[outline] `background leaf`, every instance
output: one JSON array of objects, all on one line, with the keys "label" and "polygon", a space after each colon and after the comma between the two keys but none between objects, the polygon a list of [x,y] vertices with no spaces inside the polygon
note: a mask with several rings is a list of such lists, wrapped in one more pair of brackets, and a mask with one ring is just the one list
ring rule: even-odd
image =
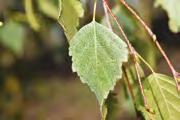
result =
[{"label": "background leaf", "polygon": [[9,21],[1,28],[0,29],[0,41],[3,45],[11,50],[17,55],[21,55],[23,53],[24,37],[24,29],[22,25],[16,22],[10,21]]},{"label": "background leaf", "polygon": [[92,91],[95,92],[97,98],[101,107],[102,107],[103,104],[108,95],[110,90],[113,90],[114,87],[118,78],[119,80],[122,76],[122,69],[121,71],[122,62],[126,62],[128,57],[128,53],[127,46],[121,39],[107,28],[100,24],[94,21],[89,24],[83,27],[73,38],[70,42],[70,48],[69,48],[73,63],[72,67],[74,72],[77,72],[80,77],[80,78],[83,83],[87,83]]},{"label": "background leaf", "polygon": [[156,0],[155,2],[155,6],[160,6],[165,10],[166,10],[169,17],[169,25],[170,29],[174,32],[176,32],[180,31],[180,9],[179,4],[180,6],[180,0]]},{"label": "background leaf", "polygon": [[172,78],[168,76],[160,74],[151,74],[147,79],[150,85],[150,87],[158,108],[163,120],[179,120],[180,116],[180,96],[177,91],[176,88],[175,84]]},{"label": "background leaf", "polygon": [[72,39],[72,38],[77,31],[76,27],[79,25],[79,18],[83,16],[84,12],[83,7],[82,9],[82,4],[77,0],[59,0],[60,6],[59,5],[60,13],[59,18],[58,20],[61,25],[63,28],[65,32],[66,36],[68,40]]}]

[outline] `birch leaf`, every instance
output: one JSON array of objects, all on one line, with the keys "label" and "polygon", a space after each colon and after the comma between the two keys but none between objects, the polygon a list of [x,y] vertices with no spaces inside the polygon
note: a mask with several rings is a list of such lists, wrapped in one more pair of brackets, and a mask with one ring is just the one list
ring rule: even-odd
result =
[{"label": "birch leaf", "polygon": [[102,110],[102,106],[109,93],[109,91],[113,89],[116,83],[116,81],[122,77],[122,71],[121,69],[122,63],[127,61],[128,57],[128,51],[127,46],[124,41],[122,41],[119,37],[104,26],[94,21],[93,21],[79,30],[70,42],[70,46],[69,50],[72,57],[72,63],[73,61],[72,67],[74,72],[77,72],[80,78],[83,83],[87,83],[90,88],[95,94]]}]

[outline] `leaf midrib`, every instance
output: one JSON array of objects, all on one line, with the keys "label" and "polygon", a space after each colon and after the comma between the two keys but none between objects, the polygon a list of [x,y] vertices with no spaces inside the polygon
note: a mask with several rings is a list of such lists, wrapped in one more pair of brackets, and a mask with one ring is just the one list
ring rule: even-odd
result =
[{"label": "leaf midrib", "polygon": [[97,59],[98,61],[97,54],[97,41],[96,30],[96,26],[95,21],[93,21],[94,27],[94,46],[95,58],[95,62],[96,62],[95,67],[97,70]]}]

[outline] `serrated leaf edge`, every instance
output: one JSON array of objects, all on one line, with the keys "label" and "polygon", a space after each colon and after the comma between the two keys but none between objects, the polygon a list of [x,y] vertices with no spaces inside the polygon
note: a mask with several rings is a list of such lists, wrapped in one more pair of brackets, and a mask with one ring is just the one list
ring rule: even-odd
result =
[{"label": "serrated leaf edge", "polygon": [[[86,81],[83,76],[78,73],[78,71],[79,71],[74,63],[75,63],[75,59],[73,59],[70,48],[69,49],[69,56],[71,56],[72,64],[72,69],[74,73],[75,71],[80,78],[81,82],[88,85],[89,87],[89,85]],[[116,84],[118,81],[119,78],[120,80],[122,78],[122,74],[119,73],[118,75],[114,76],[113,80],[114,79],[117,80],[114,84],[112,86],[109,90],[109,91],[105,92],[104,97],[103,95],[104,100],[99,103],[101,107],[103,106],[104,102],[107,98],[109,94],[109,92],[113,90],[114,90],[114,88]],[[121,69],[122,65],[121,63],[127,62],[128,61],[128,57],[127,57],[124,59],[119,61],[119,69]],[[109,32],[112,32],[114,35],[115,33],[111,31],[110,31],[107,27],[102,25],[103,28],[104,26],[104,28],[109,30]],[[91,88],[89,89],[96,94],[95,89]],[[87,27],[90,23],[86,26],[83,27]],[[123,47],[127,47],[127,45],[125,44],[126,46]]]}]

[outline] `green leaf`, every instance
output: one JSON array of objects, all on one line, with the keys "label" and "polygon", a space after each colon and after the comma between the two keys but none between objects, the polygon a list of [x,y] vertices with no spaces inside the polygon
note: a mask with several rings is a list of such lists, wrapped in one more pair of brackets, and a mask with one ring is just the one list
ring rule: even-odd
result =
[{"label": "green leaf", "polygon": [[147,79],[150,85],[151,91],[153,95],[160,113],[163,120],[179,120],[180,116],[180,96],[177,91],[176,88],[176,86],[174,82],[173,78],[170,77],[165,75],[159,74],[151,74]]},{"label": "green leaf", "polygon": [[104,26],[94,21],[89,24],[83,27],[73,38],[70,42],[70,46],[69,50],[72,57],[72,63],[73,61],[72,67],[74,72],[77,72],[80,77],[80,78],[83,83],[87,83],[91,90],[95,93],[99,103],[102,108],[103,104],[108,95],[110,90],[113,90],[114,87],[118,78],[119,80],[122,76],[122,71],[121,69],[122,63],[127,61],[128,57],[128,51],[127,46],[119,37]]},{"label": "green leaf", "polygon": [[23,51],[23,47],[24,41],[23,43],[24,37],[24,29],[22,25],[18,23],[12,21],[8,21],[5,25],[4,23],[4,26],[0,28],[0,42],[6,47],[12,50],[15,54],[20,55],[21,55]]},{"label": "green leaf", "polygon": [[33,1],[31,0],[25,0],[24,4],[25,6],[26,15],[29,23],[31,27],[35,30],[39,30],[40,29],[40,25],[37,17],[34,11],[33,5]]},{"label": "green leaf", "polygon": [[59,12],[58,11],[58,3],[57,5],[58,1],[59,0],[37,0],[39,8],[43,13],[50,17],[54,19],[58,19]]},{"label": "green leaf", "polygon": [[60,16],[59,14],[59,18],[58,20],[61,25],[63,28],[65,32],[66,36],[68,40],[71,40],[73,36],[74,36],[77,31],[77,29],[76,29],[79,24],[79,18],[82,17],[83,17],[84,11],[82,7],[82,5],[79,0],[59,0],[59,5],[60,9],[59,7],[60,13],[59,11]]},{"label": "green leaf", "polygon": [[180,31],[180,5],[179,7],[180,3],[180,0],[156,0],[155,2],[155,6],[160,6],[165,10],[166,10],[170,20],[169,21],[169,25],[170,29],[174,32],[176,32]]}]

